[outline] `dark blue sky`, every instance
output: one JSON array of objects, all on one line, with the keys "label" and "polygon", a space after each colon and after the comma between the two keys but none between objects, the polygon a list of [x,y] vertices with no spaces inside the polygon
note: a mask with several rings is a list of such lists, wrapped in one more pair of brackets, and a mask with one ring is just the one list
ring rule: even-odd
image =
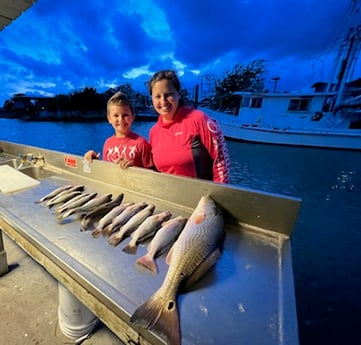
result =
[{"label": "dark blue sky", "polygon": [[145,91],[144,83],[156,70],[172,67],[178,71],[184,87],[190,88],[201,81],[200,75],[213,75],[220,77],[238,63],[246,64],[256,59],[264,59],[267,67],[266,84],[269,88],[273,87],[272,77],[279,76],[278,90],[297,90],[311,86],[313,82],[330,78],[331,63],[337,45],[345,34],[348,15],[355,1],[349,0],[231,0],[218,1],[208,0],[116,0],[112,1],[90,0],[84,1],[64,0],[60,1],[38,0],[29,10],[0,32],[0,106],[15,93],[52,95],[71,92],[86,86],[95,87],[100,93],[110,87],[129,82],[139,91]]}]

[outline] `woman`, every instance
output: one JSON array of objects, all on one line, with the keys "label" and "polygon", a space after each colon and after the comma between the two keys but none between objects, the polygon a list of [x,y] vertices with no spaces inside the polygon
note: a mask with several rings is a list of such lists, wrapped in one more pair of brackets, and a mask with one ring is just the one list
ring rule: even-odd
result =
[{"label": "woman", "polygon": [[182,100],[180,82],[175,72],[171,70],[165,70],[155,73],[149,82],[149,91],[151,95],[154,108],[159,115],[157,123],[150,129],[150,142],[152,149],[153,162],[157,170],[161,172],[210,180],[220,183],[228,183],[230,164],[226,143],[217,123],[203,112],[192,107],[185,106]]}]

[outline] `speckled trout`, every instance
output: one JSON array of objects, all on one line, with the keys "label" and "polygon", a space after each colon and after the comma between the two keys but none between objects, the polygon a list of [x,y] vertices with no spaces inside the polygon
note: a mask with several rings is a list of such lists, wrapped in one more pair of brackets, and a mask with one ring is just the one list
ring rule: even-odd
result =
[{"label": "speckled trout", "polygon": [[153,214],[155,207],[155,205],[151,204],[145,207],[145,208],[140,210],[134,214],[130,219],[115,232],[109,237],[108,242],[110,245],[115,246],[119,244],[123,239],[127,237],[141,225],[147,218]]},{"label": "speckled trout", "polygon": [[101,219],[105,217],[105,215],[111,212],[111,210],[112,210],[120,205],[123,199],[124,195],[123,193],[120,193],[117,197],[106,203],[97,207],[90,211],[82,218],[81,222],[81,226],[80,230],[85,231],[89,229],[94,225],[99,223]]},{"label": "speckled trout", "polygon": [[147,206],[147,202],[138,202],[127,207],[117,216],[113,219],[111,223],[104,228],[102,232],[103,236],[109,237],[114,232],[118,231],[120,227],[127,223],[130,218],[134,216],[137,213],[142,210]]},{"label": "speckled trout", "polygon": [[70,195],[76,192],[75,195],[80,193],[84,191],[85,187],[84,185],[78,185],[74,186],[70,186],[70,188],[63,187],[65,188],[63,190],[59,189],[59,188],[54,191],[58,191],[54,196],[49,199],[45,196],[47,203],[46,201],[46,205],[50,208],[55,205],[63,204],[64,203],[71,199],[74,195]]},{"label": "speckled trout", "polygon": [[34,202],[37,203],[41,203],[47,200],[49,200],[53,198],[62,192],[69,189],[73,187],[73,185],[64,185],[66,186],[61,186],[53,190],[49,193],[44,196],[40,199]]},{"label": "speckled trout", "polygon": [[137,250],[138,243],[146,240],[154,235],[161,226],[163,222],[167,221],[172,215],[170,211],[166,210],[157,214],[152,215],[145,219],[143,223],[130,235],[131,239],[129,242],[122,250],[127,253],[132,254],[136,254]]},{"label": "speckled trout", "polygon": [[183,216],[178,216],[163,223],[161,227],[157,232],[149,244],[147,248],[147,253],[136,260],[136,264],[149,270],[151,273],[156,274],[157,272],[157,268],[155,260],[156,257],[161,255],[169,250],[169,249],[173,244],[182,230],[187,220],[187,218]]},{"label": "speckled trout", "polygon": [[95,198],[97,196],[97,192],[92,192],[94,193],[83,193],[83,195],[75,197],[68,202],[64,204],[61,208],[57,208],[55,213],[58,220],[61,220],[65,218],[64,215],[69,216],[68,212],[71,210],[75,210],[76,208],[80,207],[86,203],[90,200]]},{"label": "speckled trout", "polygon": [[113,208],[101,218],[96,226],[96,227],[92,233],[93,238],[97,238],[101,236],[103,231],[105,227],[111,224],[112,220],[125,210],[128,206],[134,205],[134,203],[132,202],[127,202],[129,203],[120,204]]},{"label": "speckled trout", "polygon": [[96,197],[91,198],[83,204],[82,204],[78,207],[73,207],[61,213],[58,217],[58,219],[64,219],[72,215],[77,214],[85,214],[95,208],[110,201],[112,197],[112,194],[108,193],[110,194],[98,195],[94,196]]},{"label": "speckled trout", "polygon": [[179,345],[181,342],[181,337],[177,303],[177,296],[181,284],[191,285],[207,272],[216,262],[220,256],[220,250],[224,237],[224,221],[221,213],[213,199],[209,196],[203,196],[200,200],[196,208],[188,220],[183,230],[174,244],[167,256],[167,261],[170,265],[161,287],[144,303],[135,310],[130,320],[132,323],[154,331],[169,344],[174,345]]}]

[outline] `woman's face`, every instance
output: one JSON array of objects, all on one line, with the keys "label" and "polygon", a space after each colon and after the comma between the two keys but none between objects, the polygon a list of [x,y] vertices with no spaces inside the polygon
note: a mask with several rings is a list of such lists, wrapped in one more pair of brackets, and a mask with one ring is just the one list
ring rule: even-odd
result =
[{"label": "woman's face", "polygon": [[152,100],[154,108],[157,113],[162,116],[164,122],[171,121],[174,119],[179,104],[180,96],[179,92],[175,88],[172,82],[167,79],[163,79],[154,83],[152,87]]}]

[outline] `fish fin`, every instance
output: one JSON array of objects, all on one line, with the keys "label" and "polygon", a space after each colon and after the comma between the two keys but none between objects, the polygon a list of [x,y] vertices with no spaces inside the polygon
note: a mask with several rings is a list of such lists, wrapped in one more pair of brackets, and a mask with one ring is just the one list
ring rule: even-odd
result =
[{"label": "fish fin", "polygon": [[177,302],[174,300],[168,301],[164,301],[160,294],[155,293],[152,297],[136,309],[129,321],[135,325],[139,325],[154,332],[167,342],[167,344],[176,345],[181,345],[181,340]]},{"label": "fish fin", "polygon": [[140,265],[140,266],[144,267],[150,271],[154,274],[158,274],[156,273],[158,272],[155,260],[148,255],[144,255],[136,260],[136,264]]},{"label": "fish fin", "polygon": [[212,267],[213,267],[221,255],[219,248],[218,248],[212,252],[196,269],[189,277],[186,282],[185,285],[185,289],[188,290]]},{"label": "fish fin", "polygon": [[174,246],[172,244],[172,246],[169,251],[166,257],[166,260],[165,261],[168,266],[170,265],[173,251]]},{"label": "fish fin", "polygon": [[121,250],[124,252],[130,254],[136,254],[137,252],[137,246],[136,244],[132,244],[130,243]]},{"label": "fish fin", "polygon": [[196,223],[197,225],[203,222],[206,217],[206,213],[198,213],[200,214],[196,214],[194,218],[195,225]]}]

